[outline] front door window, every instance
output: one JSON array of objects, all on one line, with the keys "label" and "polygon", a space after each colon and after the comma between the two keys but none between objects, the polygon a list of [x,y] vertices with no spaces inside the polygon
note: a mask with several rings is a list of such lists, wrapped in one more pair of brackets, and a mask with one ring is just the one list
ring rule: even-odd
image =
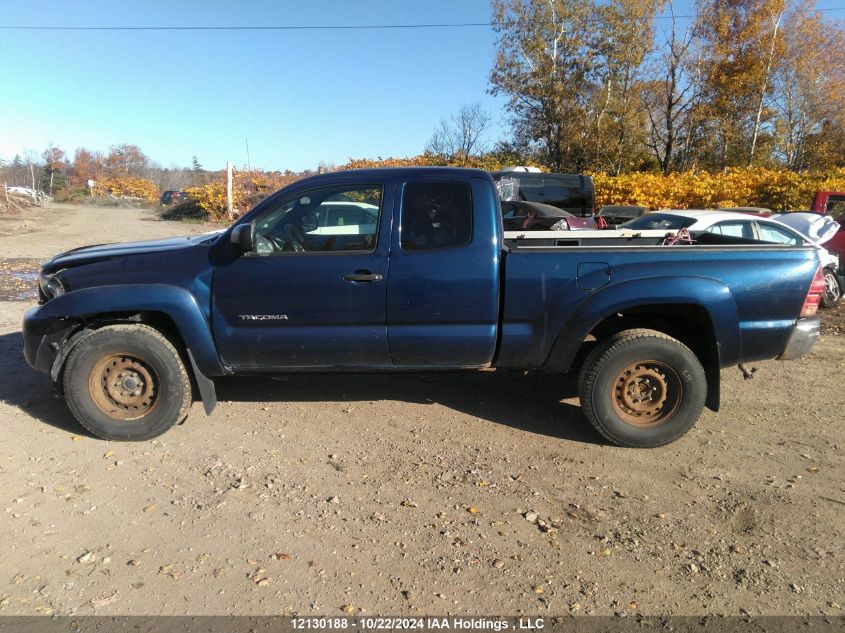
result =
[{"label": "front door window", "polygon": [[349,251],[366,253],[374,252],[382,202],[382,189],[380,185],[363,184],[338,186],[307,191],[281,202],[256,221],[256,252],[263,255],[274,254]]}]

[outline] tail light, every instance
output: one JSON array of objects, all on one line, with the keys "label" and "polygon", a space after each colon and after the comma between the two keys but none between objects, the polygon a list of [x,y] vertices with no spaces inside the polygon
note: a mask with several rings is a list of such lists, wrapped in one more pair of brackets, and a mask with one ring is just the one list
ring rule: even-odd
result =
[{"label": "tail light", "polygon": [[821,266],[819,266],[811,284],[801,311],[800,317],[811,317],[816,314],[822,297],[825,291],[824,276]]},{"label": "tail light", "polygon": [[549,230],[554,231],[565,231],[570,230],[570,225],[565,219],[561,218],[551,226]]}]

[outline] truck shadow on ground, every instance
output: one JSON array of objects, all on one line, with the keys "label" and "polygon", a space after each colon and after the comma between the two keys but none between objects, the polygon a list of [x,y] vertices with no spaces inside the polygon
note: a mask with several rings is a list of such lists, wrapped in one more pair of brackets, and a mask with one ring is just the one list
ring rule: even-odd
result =
[{"label": "truck shadow on ground", "polygon": [[29,367],[23,357],[22,347],[23,343],[21,332],[0,335],[0,402],[16,407],[26,414],[49,425],[74,434],[89,435],[87,431],[76,422],[60,395],[53,386],[48,376],[39,373]]},{"label": "truck shadow on ground", "polygon": [[[446,373],[378,374],[356,373],[334,374],[293,374],[277,376],[250,376],[216,379],[218,401],[275,403],[324,402],[364,403],[383,400],[395,401],[399,407],[405,402],[445,406],[483,420],[554,438],[596,444],[603,443],[600,437],[587,422],[578,406],[561,401],[576,396],[575,378],[570,376],[533,374],[524,376],[522,372],[482,372],[478,373]],[[22,340],[20,332],[0,335],[0,401],[18,408],[24,413],[44,423],[73,434],[90,435],[73,417],[47,376],[36,372],[27,365],[22,355]],[[191,416],[203,416],[201,407],[195,403]]]},{"label": "truck shadow on ground", "polygon": [[272,377],[257,376],[216,379],[218,401],[279,403],[322,402],[339,402],[360,403],[359,409],[374,401],[396,401],[398,418],[402,416],[401,403],[437,404],[483,420],[554,438],[597,444],[604,442],[590,425],[577,405],[560,401],[576,396],[576,378],[569,376],[533,374],[527,376],[518,372],[442,373],[385,374],[291,374]]}]

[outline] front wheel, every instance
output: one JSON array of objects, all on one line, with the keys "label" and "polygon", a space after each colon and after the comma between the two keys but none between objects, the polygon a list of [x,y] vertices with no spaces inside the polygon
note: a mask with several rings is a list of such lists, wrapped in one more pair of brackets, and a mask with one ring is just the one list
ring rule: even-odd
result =
[{"label": "front wheel", "polygon": [[832,269],[828,268],[824,270],[824,281],[825,289],[821,301],[821,306],[825,308],[831,308],[836,306],[840,300],[842,295],[842,290],[840,287],[838,277]]},{"label": "front wheel", "polygon": [[584,413],[593,426],[606,438],[620,446],[646,448],[662,446],[680,438],[695,424],[703,409],[707,392],[707,384],[704,369],[695,354],[679,341],[658,331],[639,329],[620,332],[599,343],[585,359],[579,378],[579,396]]},{"label": "front wheel", "polygon": [[82,426],[95,435],[103,439],[124,441],[139,441],[151,439],[163,433],[185,416],[192,401],[191,383],[179,354],[172,344],[158,331],[148,326],[131,324],[108,326],[95,331],[81,339],[71,352],[64,368],[63,381],[65,399],[72,413]]}]

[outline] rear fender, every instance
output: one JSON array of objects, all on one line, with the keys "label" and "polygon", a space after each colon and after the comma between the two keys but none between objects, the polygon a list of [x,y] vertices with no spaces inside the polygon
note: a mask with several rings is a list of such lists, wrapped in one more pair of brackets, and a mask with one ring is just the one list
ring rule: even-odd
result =
[{"label": "rear fender", "polygon": [[719,371],[721,367],[737,363],[741,357],[741,340],[737,307],[729,288],[724,284],[711,278],[687,277],[655,277],[614,284],[592,293],[565,321],[543,367],[551,371],[565,372],[569,370],[585,339],[602,321],[618,313],[653,305],[669,305],[696,306],[702,308],[709,318],[712,333],[707,334],[715,339],[709,347],[709,358],[702,358],[708,381],[708,407],[717,411],[719,406]]}]

